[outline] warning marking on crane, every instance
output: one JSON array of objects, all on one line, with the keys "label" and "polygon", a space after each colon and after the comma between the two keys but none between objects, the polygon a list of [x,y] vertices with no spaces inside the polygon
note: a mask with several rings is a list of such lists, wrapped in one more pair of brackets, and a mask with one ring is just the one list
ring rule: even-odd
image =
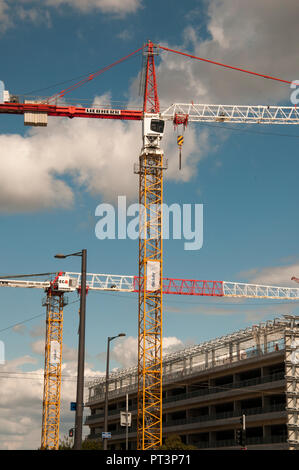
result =
[{"label": "warning marking on crane", "polygon": [[182,136],[178,136],[177,139],[177,144],[180,146],[182,146],[184,141],[184,137]]}]

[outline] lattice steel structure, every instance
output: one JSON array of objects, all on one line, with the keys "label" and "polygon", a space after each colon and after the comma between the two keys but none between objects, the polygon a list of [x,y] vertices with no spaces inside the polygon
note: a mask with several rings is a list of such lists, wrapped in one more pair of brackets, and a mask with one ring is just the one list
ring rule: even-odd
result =
[{"label": "lattice steel structure", "polygon": [[174,103],[166,109],[161,112],[161,118],[167,120],[173,121],[175,125],[182,124],[187,124],[189,121],[194,122],[224,122],[250,124],[292,124],[299,125],[299,110],[295,107],[256,105],[232,105],[210,104],[180,103]]},{"label": "lattice steel structure", "polygon": [[139,261],[139,276],[140,280],[139,299],[138,337],[138,423],[137,427],[138,439],[138,448],[144,450],[158,447],[162,442],[162,266],[163,262],[162,255],[162,239],[163,153],[153,154],[144,152],[140,157],[140,165],[139,169],[140,179],[140,197],[139,201],[144,210],[140,218]]},{"label": "lattice steel structure", "polygon": [[287,421],[288,435],[289,450],[299,450],[299,319],[292,316],[286,316],[289,320],[289,325],[285,330],[285,367],[286,389],[286,406],[288,417]]},{"label": "lattice steel structure", "polygon": [[44,375],[43,410],[42,425],[41,448],[49,450],[57,450],[59,446],[60,403],[61,385],[61,369],[62,347],[63,319],[63,308],[66,303],[63,292],[56,292],[51,287],[47,291],[47,295],[45,303],[47,309],[46,320],[45,362]]},{"label": "lattice steel structure", "polygon": [[155,70],[154,55],[154,45],[149,41],[147,49],[147,54],[144,95],[143,146],[139,159],[139,165],[135,171],[139,176],[139,205],[140,209],[139,226],[139,277],[140,281],[138,295],[139,300],[138,317],[138,394],[137,417],[137,448],[143,450],[154,449],[162,444],[162,298],[163,284],[162,279],[163,266],[162,217],[163,189],[163,153],[160,148],[160,140],[163,134],[164,122],[159,121],[158,117],[159,107]]}]

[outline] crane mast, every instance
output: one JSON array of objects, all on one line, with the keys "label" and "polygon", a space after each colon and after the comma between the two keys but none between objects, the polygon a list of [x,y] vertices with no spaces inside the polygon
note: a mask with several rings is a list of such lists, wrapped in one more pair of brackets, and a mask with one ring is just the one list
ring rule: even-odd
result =
[{"label": "crane mast", "polygon": [[139,222],[139,276],[140,282],[138,308],[138,376],[137,421],[137,448],[143,450],[154,449],[162,445],[162,285],[163,257],[162,226],[163,178],[164,165],[163,160],[163,153],[160,147],[160,141],[162,137],[165,123],[159,119],[159,104],[155,71],[154,56],[156,52],[154,45],[149,41],[147,47],[147,55],[144,94],[143,145],[139,159],[139,163],[134,172],[139,174],[139,207],[141,208]]},{"label": "crane mast", "polygon": [[45,450],[58,450],[59,444],[60,408],[61,384],[62,348],[63,326],[63,307],[67,304],[64,296],[64,292],[56,291],[51,287],[47,291],[46,300],[43,305],[46,306],[46,330],[45,353],[44,380],[43,403],[42,428],[41,439],[41,448]]}]

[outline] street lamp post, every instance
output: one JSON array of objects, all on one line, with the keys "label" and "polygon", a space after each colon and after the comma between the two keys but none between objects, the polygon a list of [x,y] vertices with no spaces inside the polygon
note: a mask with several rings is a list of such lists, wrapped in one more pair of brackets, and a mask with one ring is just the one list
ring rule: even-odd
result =
[{"label": "street lamp post", "polygon": [[[125,333],[121,333],[116,336],[112,337],[108,337],[107,346],[106,370],[105,394],[105,401],[104,422],[104,432],[107,433],[108,429],[108,391],[109,371],[109,366],[110,346],[110,342],[116,338],[126,336],[126,334]],[[103,449],[107,451],[107,439],[105,436],[103,439]]]},{"label": "street lamp post", "polygon": [[65,255],[61,254],[55,255],[55,258],[66,258],[72,256],[81,256],[81,281],[80,304],[79,336],[78,353],[77,384],[76,407],[75,425],[74,450],[80,450],[82,446],[83,413],[84,405],[84,375],[85,353],[85,327],[86,305],[86,280],[87,258],[87,249],[81,250],[83,251]]}]

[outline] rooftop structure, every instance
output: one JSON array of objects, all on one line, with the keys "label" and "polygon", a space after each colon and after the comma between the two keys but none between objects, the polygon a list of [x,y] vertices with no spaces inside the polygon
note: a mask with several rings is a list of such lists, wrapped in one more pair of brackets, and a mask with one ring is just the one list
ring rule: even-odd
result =
[{"label": "rooftop structure", "polygon": [[[214,440],[217,433],[229,436],[229,447],[234,447],[235,434],[242,410],[250,417],[248,431],[261,428],[258,432],[261,439],[260,445],[264,445],[269,437],[269,426],[278,426],[283,436],[279,443],[267,442],[271,449],[279,444],[281,448],[297,448],[299,442],[297,424],[298,407],[297,402],[298,393],[299,363],[299,317],[285,315],[238,331],[165,356],[163,360],[163,438],[172,432],[171,423],[186,442],[198,444],[199,448],[218,448],[223,439]],[[112,432],[111,446],[117,448],[123,444],[125,437],[124,431],[116,424],[119,419],[118,413],[123,407],[126,393],[129,397],[133,419],[133,424],[130,433],[131,449],[136,441],[136,431],[134,423],[136,415],[137,377],[137,366],[112,372],[109,378],[109,421]],[[89,395],[87,401],[92,413],[86,421],[91,430],[90,437],[99,437],[102,424],[105,389],[105,378],[101,377],[89,383]],[[263,412],[280,414],[274,418],[269,415],[263,424]],[[257,417],[255,425],[253,419],[253,410]]]}]

